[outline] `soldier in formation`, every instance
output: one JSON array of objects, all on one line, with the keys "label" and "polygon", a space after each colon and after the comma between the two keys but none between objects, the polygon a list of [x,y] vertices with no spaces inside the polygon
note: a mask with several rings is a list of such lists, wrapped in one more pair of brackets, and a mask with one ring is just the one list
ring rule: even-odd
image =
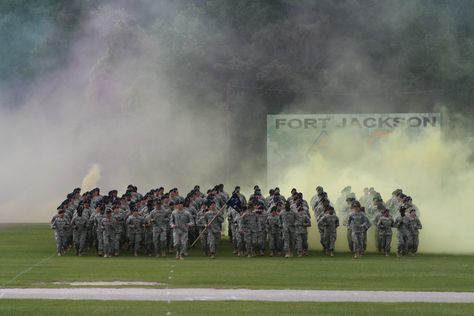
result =
[{"label": "soldier in formation", "polygon": [[390,199],[384,202],[380,194],[373,188],[364,188],[364,193],[358,201],[350,186],[344,187],[334,206],[322,186],[317,186],[315,194],[308,203],[297,189],[293,188],[286,199],[278,187],[272,188],[267,197],[263,196],[258,184],[247,201],[237,185],[230,196],[224,190],[224,186],[220,184],[202,193],[198,184],[183,198],[176,187],[166,192],[162,186],[142,195],[133,184],[129,186],[120,198],[116,189],[103,196],[99,188],[81,194],[81,190],[76,187],[59,207],[51,222],[55,235],[58,256],[64,255],[68,249],[74,248],[77,256],[83,256],[87,249],[95,249],[98,256],[108,257],[119,256],[121,252],[128,251],[137,256],[143,254],[161,258],[174,251],[178,260],[188,256],[187,249],[200,239],[203,254],[211,258],[216,258],[222,232],[228,230],[234,254],[240,257],[269,256],[301,257],[309,255],[308,229],[312,226],[312,213],[324,255],[334,256],[340,217],[347,230],[348,247],[357,260],[366,252],[368,232],[373,225],[377,251],[386,256],[390,256],[393,229],[397,232],[397,256],[414,255],[418,252],[419,231],[422,227],[418,208],[414,205],[411,197],[404,194],[400,188],[393,191]]}]

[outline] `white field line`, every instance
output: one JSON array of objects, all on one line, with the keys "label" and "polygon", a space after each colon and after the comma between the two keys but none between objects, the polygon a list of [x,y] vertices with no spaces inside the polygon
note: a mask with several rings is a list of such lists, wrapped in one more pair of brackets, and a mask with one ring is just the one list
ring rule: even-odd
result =
[{"label": "white field line", "polygon": [[441,303],[474,303],[474,292],[427,292],[405,291],[336,291],[314,290],[266,290],[232,289],[191,288],[169,289],[120,288],[58,288],[54,289],[48,288],[8,288],[2,290],[2,299],[59,299],[82,300],[118,300],[141,301],[190,301],[273,301],[296,302],[418,302]]},{"label": "white field line", "polygon": [[11,279],[0,285],[0,288],[2,288],[9,284],[13,282],[21,276],[29,272],[34,268],[39,266],[44,263],[50,259],[54,256],[55,256],[55,253],[54,253],[48,257],[41,260],[32,265],[26,269],[20,272]]}]

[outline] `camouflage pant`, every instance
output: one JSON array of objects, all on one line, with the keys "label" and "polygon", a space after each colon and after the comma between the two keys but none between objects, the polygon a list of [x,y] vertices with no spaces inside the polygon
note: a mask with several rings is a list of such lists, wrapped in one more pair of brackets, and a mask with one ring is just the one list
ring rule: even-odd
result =
[{"label": "camouflage pant", "polygon": [[175,229],[173,232],[173,243],[174,247],[176,250],[180,255],[184,255],[186,253],[188,240],[188,232],[186,231]]},{"label": "camouflage pant", "polygon": [[246,251],[249,253],[256,251],[257,245],[257,232],[247,231],[244,234],[244,240],[246,248]]},{"label": "camouflage pant", "polygon": [[375,227],[375,246],[378,252],[383,252],[384,250],[383,244],[381,238],[381,230],[380,232],[379,228]]},{"label": "camouflage pant", "polygon": [[287,230],[283,231],[283,240],[284,244],[283,249],[285,252],[289,252],[294,250],[295,240],[295,230],[293,229],[285,229]]},{"label": "camouflage pant", "polygon": [[409,252],[414,254],[417,253],[418,250],[419,238],[418,234],[410,234],[408,242],[408,250]]},{"label": "camouflage pant", "polygon": [[303,254],[303,253],[307,248],[307,239],[308,237],[307,232],[301,231],[295,233],[296,249],[299,255]]},{"label": "camouflage pant", "polygon": [[348,228],[347,231],[347,237],[349,249],[352,252],[354,252],[354,247],[352,237],[352,230]]},{"label": "camouflage pant", "polygon": [[392,234],[387,234],[387,233],[383,231],[379,231],[378,233],[380,249],[379,251],[386,253],[390,253],[391,247]]},{"label": "camouflage pant", "polygon": [[114,239],[113,251],[116,255],[117,254],[120,252],[120,247],[123,241],[123,231],[116,231]]},{"label": "camouflage pant", "polygon": [[86,241],[87,234],[87,230],[74,230],[73,233],[73,239],[76,250],[77,251],[81,254],[84,250]]},{"label": "camouflage pant", "polygon": [[280,251],[281,237],[281,233],[279,232],[272,232],[274,233],[269,233],[268,236],[269,247],[270,251],[275,252],[276,252]]},{"label": "camouflage pant", "polygon": [[113,250],[115,243],[115,234],[114,234],[103,232],[103,240],[104,250],[105,254],[109,256],[113,254]]},{"label": "camouflage pant", "polygon": [[[202,250],[204,254],[208,255],[209,253],[208,235],[208,231],[206,230],[205,232],[201,234],[200,241],[201,239]],[[202,232],[204,228],[201,228],[200,231]]]},{"label": "camouflage pant", "polygon": [[326,231],[323,233],[324,239],[324,244],[325,244],[324,248],[329,251],[334,251],[335,249],[335,244],[337,237],[337,233],[335,232]]},{"label": "camouflage pant", "polygon": [[221,233],[219,232],[208,232],[207,237],[208,235],[207,241],[208,239],[208,243],[210,254],[214,254],[217,252],[217,248],[221,235]]},{"label": "camouflage pant", "polygon": [[362,253],[364,249],[364,232],[356,232],[352,231],[352,235],[351,236],[353,244],[353,251],[356,253]]},{"label": "camouflage pant", "polygon": [[56,239],[56,243],[57,253],[64,253],[67,247],[67,240],[68,236],[65,234],[57,234],[55,235]]},{"label": "camouflage pant", "polygon": [[261,231],[260,231],[256,233],[256,247],[255,251],[261,254],[263,254],[265,247],[264,249],[265,243],[265,239],[266,233]]},{"label": "camouflage pant", "polygon": [[129,234],[129,246],[133,248],[134,253],[136,253],[140,250],[140,246],[142,239],[142,232],[133,232],[129,231],[128,236]]},{"label": "camouflage pant", "polygon": [[103,233],[102,231],[96,231],[96,235],[97,241],[96,247],[99,254],[102,254],[104,250]]},{"label": "camouflage pant", "polygon": [[403,255],[407,254],[408,250],[408,241],[409,237],[408,234],[406,234],[398,233],[397,236],[398,241],[397,250],[398,254]]},{"label": "camouflage pant", "polygon": [[159,254],[161,252],[166,251],[167,239],[167,228],[163,226],[154,226],[153,229],[153,245],[155,254]]}]

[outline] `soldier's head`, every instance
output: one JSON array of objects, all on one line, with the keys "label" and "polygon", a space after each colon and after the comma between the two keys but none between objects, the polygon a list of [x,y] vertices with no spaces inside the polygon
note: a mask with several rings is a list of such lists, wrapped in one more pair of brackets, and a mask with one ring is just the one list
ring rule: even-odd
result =
[{"label": "soldier's head", "polygon": [[355,198],[353,197],[347,197],[346,200],[347,203],[350,207],[352,204],[355,200]]},{"label": "soldier's head", "polygon": [[235,193],[240,193],[240,186],[236,186],[234,190]]},{"label": "soldier's head", "polygon": [[213,210],[215,209],[216,205],[216,203],[214,199],[209,199],[206,201],[206,205],[208,209]]},{"label": "soldier's head", "polygon": [[161,207],[162,203],[161,199],[156,199],[155,202],[155,208],[158,209]]},{"label": "soldier's head", "polygon": [[399,208],[399,210],[400,216],[403,217],[405,216],[406,211],[406,207],[402,206]]},{"label": "soldier's head", "polygon": [[105,212],[105,213],[107,217],[107,218],[111,218],[112,214],[112,209],[108,208],[107,208]]},{"label": "soldier's head", "polygon": [[274,189],[270,189],[269,191],[269,195],[272,196],[274,195]]},{"label": "soldier's head", "polygon": [[368,186],[367,188],[366,186],[363,190],[364,194],[368,194],[369,190]]},{"label": "soldier's head", "polygon": [[273,206],[271,209],[271,215],[273,216],[277,216],[278,212],[277,206]]},{"label": "soldier's head", "polygon": [[352,211],[356,212],[357,213],[361,211],[361,206],[359,202],[354,200],[353,202],[352,200],[351,207]]},{"label": "soldier's head", "polygon": [[389,217],[390,213],[389,209],[385,209],[383,212],[383,216],[385,217]]},{"label": "soldier's head", "polygon": [[58,207],[58,215],[61,219],[62,217],[63,219],[65,212],[64,208],[60,207],[59,209]]},{"label": "soldier's head", "polygon": [[416,216],[416,209],[412,208],[409,210],[409,214],[411,218],[415,218]]},{"label": "soldier's head", "polygon": [[175,201],[175,205],[176,209],[181,210],[183,209],[184,205],[184,201],[180,198],[179,198]]},{"label": "soldier's head", "polygon": [[347,194],[351,192],[351,186],[346,186],[341,192],[341,194]]},{"label": "soldier's head", "polygon": [[132,211],[132,215],[135,217],[137,217],[139,214],[138,208],[133,207],[131,211]]},{"label": "soldier's head", "polygon": [[323,188],[324,187],[318,186],[316,188],[316,192],[319,193],[324,191]]},{"label": "soldier's head", "polygon": [[329,206],[330,202],[327,198],[323,198],[321,201],[321,203],[324,204],[322,205],[326,207]]}]

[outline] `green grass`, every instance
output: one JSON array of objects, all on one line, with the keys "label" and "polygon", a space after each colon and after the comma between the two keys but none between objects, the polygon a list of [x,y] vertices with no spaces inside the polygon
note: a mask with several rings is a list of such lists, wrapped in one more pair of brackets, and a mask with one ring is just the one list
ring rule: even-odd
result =
[{"label": "green grass", "polygon": [[[51,282],[72,281],[151,281],[168,283],[169,287],[249,288],[258,289],[326,289],[367,290],[408,290],[431,291],[474,291],[474,256],[421,255],[407,258],[383,257],[376,254],[369,254],[361,260],[353,260],[348,253],[338,254],[333,258],[325,257],[318,251],[313,251],[309,257],[287,259],[279,257],[238,258],[232,255],[227,241],[223,241],[217,259],[213,260],[203,257],[199,250],[195,249],[190,252],[190,257],[183,261],[178,261],[173,258],[130,257],[130,255],[108,259],[97,257],[91,253],[83,257],[77,257],[72,254],[61,257],[54,256],[11,281],[16,275],[55,253],[53,233],[46,224],[0,225],[0,286],[11,287],[59,287]],[[168,279],[171,269],[175,270],[172,279]]]},{"label": "green grass", "polygon": [[44,315],[50,316],[59,315],[118,315],[164,315],[172,313],[168,315],[212,315],[216,314],[235,315],[369,315],[379,315],[383,314],[408,316],[413,315],[419,316],[426,315],[472,315],[474,304],[405,303],[401,304],[388,303],[312,303],[254,302],[173,302],[169,304],[165,302],[95,301],[34,300],[0,300],[0,315],[33,315],[37,316]]}]

